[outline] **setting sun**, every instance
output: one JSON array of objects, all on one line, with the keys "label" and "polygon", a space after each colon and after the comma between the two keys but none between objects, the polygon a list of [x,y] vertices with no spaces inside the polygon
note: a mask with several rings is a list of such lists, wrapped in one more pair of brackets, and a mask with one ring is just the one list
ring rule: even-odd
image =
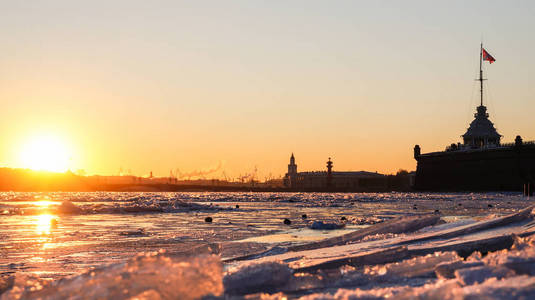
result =
[{"label": "setting sun", "polygon": [[20,160],[23,167],[36,170],[58,172],[66,172],[69,168],[69,162],[70,154],[65,144],[58,138],[54,136],[40,136],[32,139],[23,146],[20,153]]}]

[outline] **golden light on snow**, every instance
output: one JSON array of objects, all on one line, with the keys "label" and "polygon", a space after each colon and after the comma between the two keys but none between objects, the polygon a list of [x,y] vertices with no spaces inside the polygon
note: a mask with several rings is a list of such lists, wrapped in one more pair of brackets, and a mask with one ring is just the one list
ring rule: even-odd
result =
[{"label": "golden light on snow", "polygon": [[69,168],[70,154],[68,148],[62,140],[55,136],[48,136],[44,135],[42,136],[34,137],[25,144],[23,146],[20,152],[20,161],[23,168],[27,168],[35,170],[58,172],[66,172]]},{"label": "golden light on snow", "polygon": [[40,200],[32,203],[36,204],[35,205],[41,208],[46,208],[53,204],[55,204],[55,202],[54,201],[46,200]]},{"label": "golden light on snow", "polygon": [[36,225],[36,232],[41,235],[49,235],[51,231],[53,224],[54,216],[49,214],[44,214],[37,216]]}]

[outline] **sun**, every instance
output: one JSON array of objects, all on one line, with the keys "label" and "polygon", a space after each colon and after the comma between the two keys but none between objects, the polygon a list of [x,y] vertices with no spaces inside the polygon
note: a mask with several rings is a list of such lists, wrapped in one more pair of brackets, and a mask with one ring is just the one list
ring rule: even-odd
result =
[{"label": "sun", "polygon": [[34,137],[23,146],[20,152],[20,160],[23,167],[35,170],[57,172],[66,172],[69,168],[70,154],[65,144],[58,137],[49,135],[44,135],[40,136]]}]

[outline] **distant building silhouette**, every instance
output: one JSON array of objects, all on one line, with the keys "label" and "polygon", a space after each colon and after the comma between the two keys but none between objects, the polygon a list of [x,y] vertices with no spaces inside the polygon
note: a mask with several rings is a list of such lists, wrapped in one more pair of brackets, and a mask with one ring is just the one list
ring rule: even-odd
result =
[{"label": "distant building silhouette", "polygon": [[292,153],[288,166],[288,170],[283,179],[284,186],[288,188],[300,191],[356,191],[379,190],[385,190],[387,187],[387,178],[385,175],[371,172],[361,171],[351,171],[347,172],[333,171],[333,163],[330,157],[327,162],[327,171],[297,172],[297,167],[294,154]]},{"label": "distant building silhouette", "polygon": [[286,181],[285,185],[289,187],[296,187],[298,173],[297,172],[297,166],[295,163],[295,158],[293,153],[292,153],[290,158],[290,162],[288,165],[288,172],[286,175]]},{"label": "distant building silhouette", "polygon": [[327,169],[327,173],[326,184],[327,188],[330,188],[332,185],[332,170],[333,164],[330,157],[329,158],[326,165]]}]

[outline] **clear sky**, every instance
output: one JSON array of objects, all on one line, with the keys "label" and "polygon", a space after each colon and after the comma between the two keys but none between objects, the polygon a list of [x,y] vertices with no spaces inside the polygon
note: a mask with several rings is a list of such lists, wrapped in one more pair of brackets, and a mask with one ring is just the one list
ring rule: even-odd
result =
[{"label": "clear sky", "polygon": [[183,173],[213,169],[219,170],[207,177],[226,175],[232,178],[258,169],[260,179],[283,175],[291,152],[295,153],[299,170],[324,169],[327,158],[332,156],[335,170],[364,170],[392,173],[400,169],[415,170],[412,148],[419,143],[423,152],[443,150],[446,145],[460,140],[473,116],[477,102],[478,51],[480,40],[497,61],[485,66],[489,95],[487,102],[491,119],[507,143],[520,133],[526,141],[535,139],[534,109],[535,105],[535,1],[525,1],[131,1],[109,1],[0,1],[0,166],[21,167],[24,163],[21,153],[36,139],[49,137],[60,141],[63,153],[68,153],[68,169],[83,169],[89,174],[117,174],[120,168],[133,174],[167,176],[170,169],[179,169]]}]

